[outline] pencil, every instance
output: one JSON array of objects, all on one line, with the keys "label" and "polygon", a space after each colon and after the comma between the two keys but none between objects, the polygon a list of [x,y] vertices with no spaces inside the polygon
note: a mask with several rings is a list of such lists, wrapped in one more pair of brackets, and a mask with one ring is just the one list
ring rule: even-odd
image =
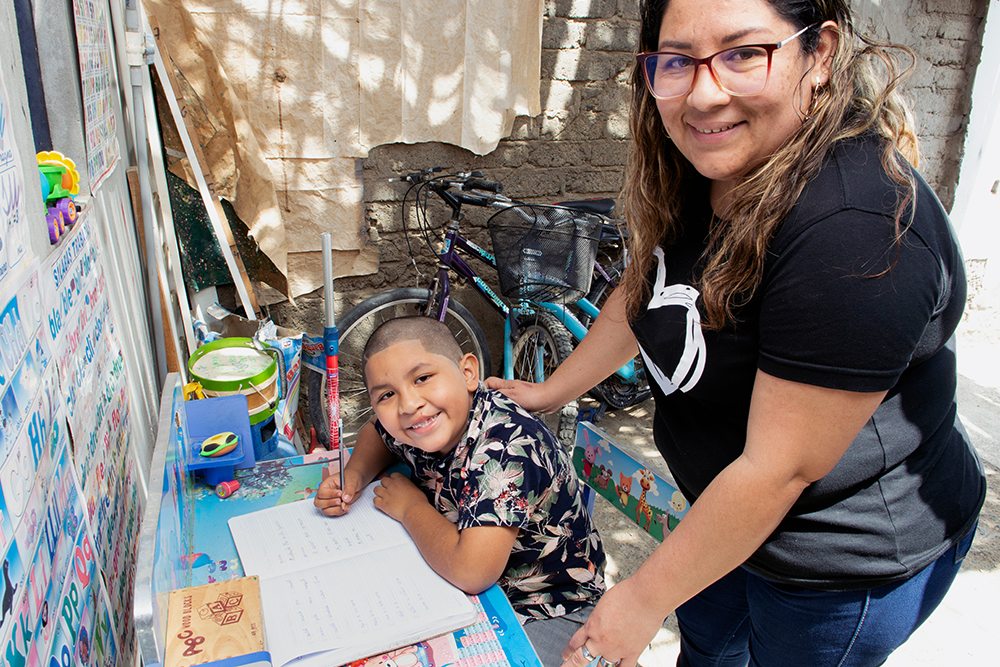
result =
[{"label": "pencil", "polygon": [[338,364],[339,333],[335,324],[331,234],[322,233],[322,251],[324,278],[324,299],[325,315],[324,344],[326,359],[328,422],[330,450],[337,450],[340,488],[344,488],[344,454],[341,439]]}]

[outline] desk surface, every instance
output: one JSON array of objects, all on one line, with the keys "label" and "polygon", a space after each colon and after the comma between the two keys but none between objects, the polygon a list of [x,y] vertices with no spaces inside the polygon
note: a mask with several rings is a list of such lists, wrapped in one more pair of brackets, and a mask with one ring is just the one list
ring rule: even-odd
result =
[{"label": "desk surface", "polygon": [[185,556],[191,569],[191,586],[195,586],[245,576],[228,525],[228,520],[232,517],[304,499],[314,494],[319,485],[330,471],[337,475],[337,454],[333,452],[259,462],[254,468],[235,471],[235,478],[240,484],[239,489],[228,498],[220,499],[209,486],[198,482],[188,486],[189,497],[193,502],[186,543],[192,545],[191,552]]},{"label": "desk surface", "polygon": [[[191,586],[245,576],[227,522],[235,516],[307,498],[313,494],[328,474],[338,474],[336,452],[323,453],[261,462],[251,469],[236,471],[235,476],[241,487],[227,499],[219,499],[210,487],[198,482],[188,487],[192,511],[185,542],[194,546],[184,557],[191,569]],[[481,595],[472,597],[480,611],[480,622],[453,634],[458,654],[451,663],[457,667],[516,665],[520,667],[541,667],[502,591],[495,585]]]}]

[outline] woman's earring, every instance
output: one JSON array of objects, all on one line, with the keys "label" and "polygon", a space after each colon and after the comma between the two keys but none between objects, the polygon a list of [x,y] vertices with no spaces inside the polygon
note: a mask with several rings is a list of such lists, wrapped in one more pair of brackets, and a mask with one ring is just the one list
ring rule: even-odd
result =
[{"label": "woman's earring", "polygon": [[817,78],[817,85],[812,90],[812,95],[809,107],[805,115],[805,120],[808,121],[812,119],[816,114],[818,110],[818,100],[820,95],[821,87]]}]

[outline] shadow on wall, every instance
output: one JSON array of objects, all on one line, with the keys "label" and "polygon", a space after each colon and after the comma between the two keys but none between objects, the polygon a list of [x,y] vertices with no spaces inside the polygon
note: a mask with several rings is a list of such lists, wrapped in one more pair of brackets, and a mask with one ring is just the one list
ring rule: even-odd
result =
[{"label": "shadow on wall", "polygon": [[[208,5],[187,7],[203,38],[219,58],[254,127],[266,159],[297,160],[277,176],[279,190],[312,187],[308,160],[364,156],[370,147],[389,140],[410,141],[416,131],[424,141],[467,140],[476,135],[489,136],[485,123],[497,125],[510,110],[530,105],[520,92],[531,88],[524,79],[530,71],[531,49],[506,51],[504,44],[522,44],[531,39],[532,30],[507,24],[510,19],[536,10],[530,2],[519,8],[473,15],[463,2],[433,26],[433,38],[422,34],[431,28],[426,17],[391,7],[394,3],[360,3],[354,0],[325,3],[321,11],[296,11],[285,6],[260,12],[244,10],[239,3],[215,9]],[[476,34],[477,49],[467,49],[470,31]]]}]

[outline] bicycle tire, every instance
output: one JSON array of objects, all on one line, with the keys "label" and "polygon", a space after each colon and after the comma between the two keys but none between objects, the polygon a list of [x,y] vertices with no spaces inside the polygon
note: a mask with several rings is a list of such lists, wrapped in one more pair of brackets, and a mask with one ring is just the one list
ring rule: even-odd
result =
[{"label": "bicycle tire", "polygon": [[[612,409],[622,409],[634,406],[648,399],[651,395],[648,384],[644,379],[638,384],[624,382],[617,374],[613,374],[587,392],[594,399],[604,403]],[[636,357],[635,362],[637,372],[645,372],[640,368],[641,362],[640,357]]]},{"label": "bicycle tire", "polygon": [[[623,380],[617,374],[613,374],[588,391],[588,395],[614,409],[622,409],[634,406],[648,399],[652,395],[646,379],[641,354],[634,358],[635,369],[639,379],[639,383],[630,383]],[[595,273],[591,289],[586,298],[598,308],[602,308],[609,293],[610,282],[599,273]],[[612,263],[607,269],[608,274],[615,279],[620,278],[624,271],[624,262],[620,259]],[[583,324],[589,329],[593,322],[587,314],[578,309],[576,313]]]},{"label": "bicycle tire", "polygon": [[[397,288],[375,295],[359,303],[345,314],[337,323],[340,334],[338,356],[338,365],[342,430],[342,441],[352,446],[358,430],[373,416],[362,375],[361,356],[369,336],[380,323],[399,317],[421,314],[430,297],[430,290],[418,288]],[[452,331],[463,351],[475,354],[479,360],[481,380],[490,375],[491,361],[486,338],[477,321],[464,306],[452,299],[446,312],[445,323]],[[312,371],[309,379],[310,419],[321,443],[327,446],[327,405],[324,374]]]},{"label": "bicycle tire", "polygon": [[[547,311],[539,311],[519,322],[517,337],[514,341],[512,354],[515,379],[536,382],[544,381],[573,351],[572,336],[555,315]],[[570,447],[574,444],[578,409],[578,404],[575,400],[550,415],[539,415],[556,435],[559,441],[566,447]]]}]

